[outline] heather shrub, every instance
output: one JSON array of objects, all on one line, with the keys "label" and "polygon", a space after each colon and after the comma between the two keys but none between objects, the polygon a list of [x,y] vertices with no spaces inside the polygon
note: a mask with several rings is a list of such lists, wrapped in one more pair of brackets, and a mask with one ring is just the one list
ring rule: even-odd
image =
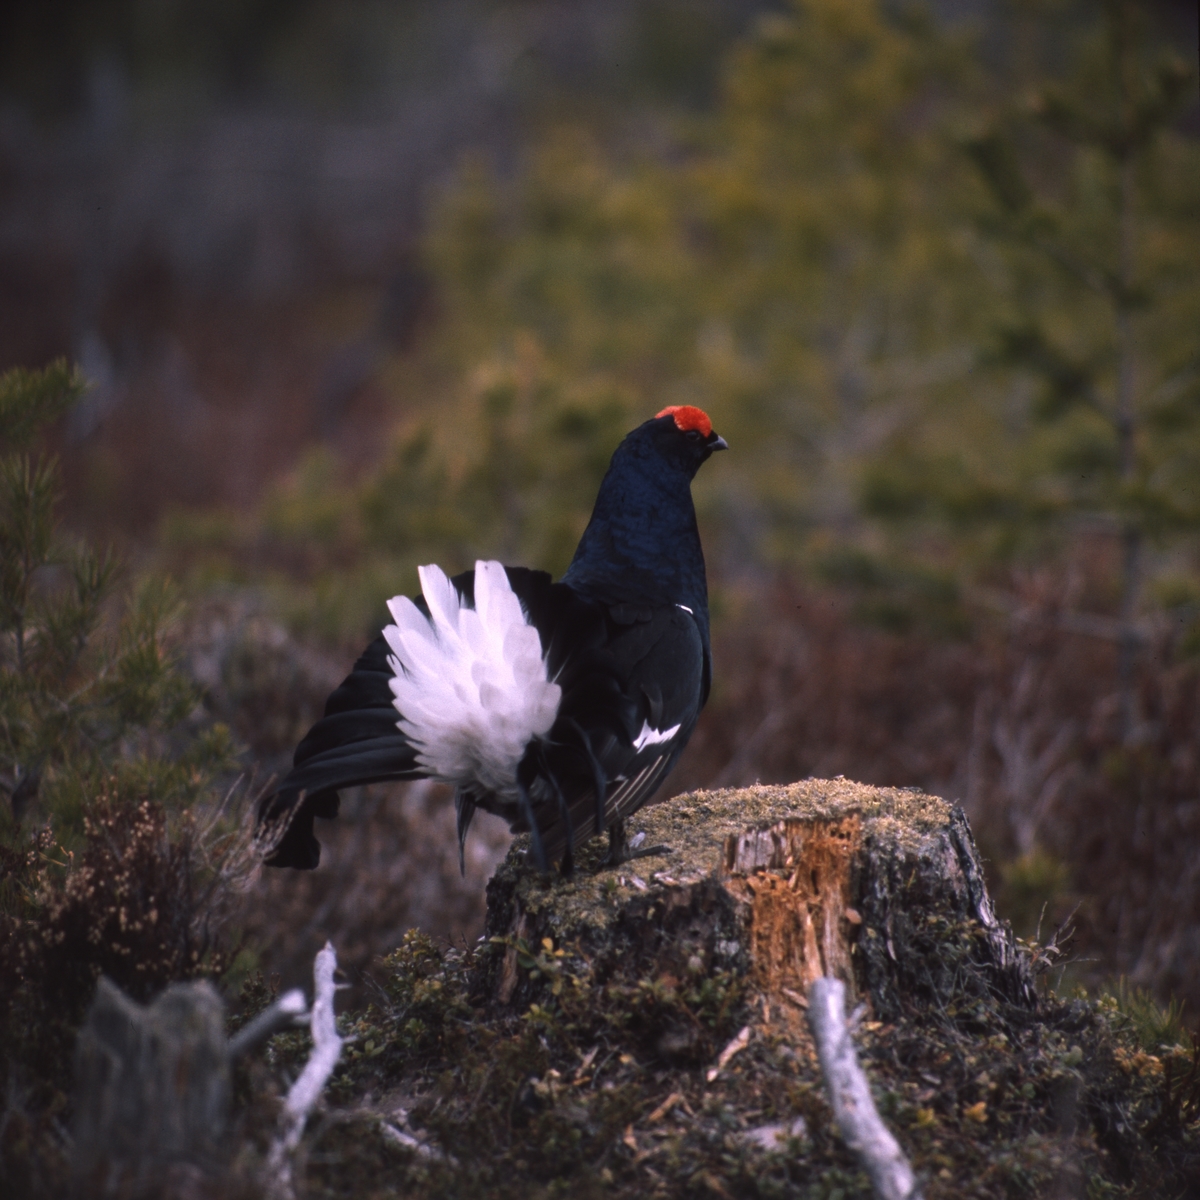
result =
[{"label": "heather shrub", "polygon": [[102,973],[135,999],[146,1002],[170,982],[202,975],[221,975],[229,964],[232,950],[220,938],[221,902],[229,892],[230,838],[215,838],[188,813],[172,822],[161,804],[105,792],[88,804],[81,851],[64,851],[48,825],[35,832],[23,853],[4,848],[6,880],[24,899],[0,917],[0,968],[9,984],[0,1003],[0,1018],[10,1030],[25,1031],[16,1046],[7,1040],[2,1055],[34,1067],[40,1085],[65,1086],[69,1043]]}]

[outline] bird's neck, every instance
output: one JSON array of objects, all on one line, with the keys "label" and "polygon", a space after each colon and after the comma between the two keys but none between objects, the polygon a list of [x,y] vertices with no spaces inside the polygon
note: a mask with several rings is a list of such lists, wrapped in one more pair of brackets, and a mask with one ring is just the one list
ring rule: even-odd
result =
[{"label": "bird's neck", "polygon": [[612,470],[600,487],[593,515],[562,581],[600,600],[625,603],[683,604],[707,621],[707,590],[704,562],[689,481],[681,472],[659,477],[638,472]]}]

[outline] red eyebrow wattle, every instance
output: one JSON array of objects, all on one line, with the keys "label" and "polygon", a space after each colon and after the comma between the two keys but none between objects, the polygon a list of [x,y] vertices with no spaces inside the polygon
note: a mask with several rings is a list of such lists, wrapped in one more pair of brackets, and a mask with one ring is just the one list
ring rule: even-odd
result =
[{"label": "red eyebrow wattle", "polygon": [[672,414],[677,427],[684,432],[695,430],[701,433],[704,437],[708,437],[712,430],[712,422],[706,413],[697,407],[685,405],[683,406],[668,406],[656,414],[656,419]]}]

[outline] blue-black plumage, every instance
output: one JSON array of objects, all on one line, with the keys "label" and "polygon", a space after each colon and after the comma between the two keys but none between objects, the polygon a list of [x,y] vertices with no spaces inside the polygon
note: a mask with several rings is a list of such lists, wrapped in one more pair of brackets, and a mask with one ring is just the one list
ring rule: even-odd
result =
[{"label": "blue-black plumage", "polygon": [[530,831],[533,857],[544,870],[552,862],[568,873],[580,842],[609,828],[614,859],[624,854],[624,821],[660,787],[690,737],[711,686],[711,660],[705,567],[690,487],[699,466],[724,444],[701,409],[677,405],[632,430],[615,451],[575,557],[558,584],[543,572],[484,562],[448,581],[436,568],[422,568],[423,595],[391,602],[394,623],[367,648],[296,751],[293,769],[261,806],[259,815],[268,864],[311,869],[320,859],[312,818],[336,816],[338,789],[371,782],[432,777],[455,786],[460,846],[477,807],[499,814],[517,831]]}]

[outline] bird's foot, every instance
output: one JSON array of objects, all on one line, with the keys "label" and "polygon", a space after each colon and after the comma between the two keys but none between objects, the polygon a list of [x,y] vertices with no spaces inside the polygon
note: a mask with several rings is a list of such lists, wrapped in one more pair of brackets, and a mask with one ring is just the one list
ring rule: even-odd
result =
[{"label": "bird's foot", "polygon": [[625,853],[624,857],[613,863],[613,866],[645,857],[664,855],[673,853],[673,849],[664,843],[653,846],[629,850]]},{"label": "bird's foot", "polygon": [[602,864],[603,867],[612,868],[635,859],[672,853],[671,847],[663,844],[646,847],[640,845],[646,835],[640,832],[631,842],[627,838],[627,832],[624,820],[619,819],[609,824],[609,852]]}]

